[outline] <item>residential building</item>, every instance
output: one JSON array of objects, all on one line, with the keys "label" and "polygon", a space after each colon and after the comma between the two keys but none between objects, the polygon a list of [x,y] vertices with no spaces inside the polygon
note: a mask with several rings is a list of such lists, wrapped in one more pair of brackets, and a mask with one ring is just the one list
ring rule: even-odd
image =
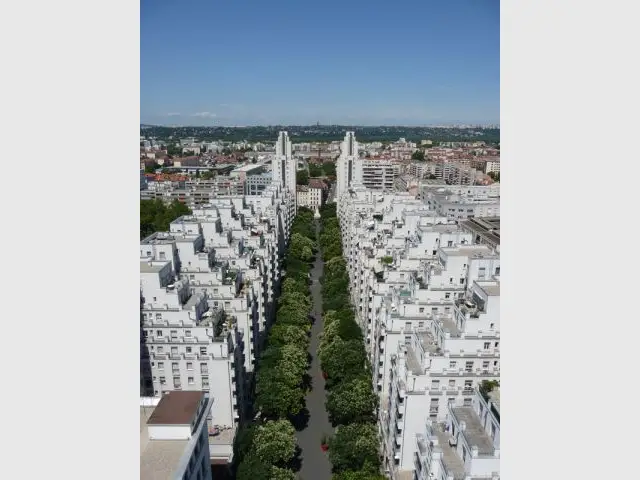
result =
[{"label": "residential building", "polygon": [[387,472],[391,478],[410,478],[416,450],[415,437],[428,419],[440,422],[446,421],[447,405],[464,406],[474,388],[483,380],[499,379],[499,293],[500,261],[498,252],[488,244],[474,245],[474,234],[458,225],[454,220],[406,193],[386,193],[353,186],[337,206],[343,237],[343,250],[349,274],[351,298],[356,310],[356,319],[362,329],[372,370],[372,382],[380,397],[380,420],[381,447]]},{"label": "residential building", "polygon": [[273,181],[272,172],[263,172],[265,173],[253,174],[248,174],[245,181],[245,195],[261,195],[262,193]]},{"label": "residential building", "polygon": [[479,387],[463,406],[447,405],[447,419],[443,422],[427,420],[423,432],[416,435],[415,480],[448,480],[452,479],[469,480],[499,480],[500,476],[500,387],[495,387],[491,392]]},{"label": "residential building", "polygon": [[358,169],[359,164],[358,143],[355,138],[355,132],[347,132],[343,141],[340,147],[340,155],[337,161],[336,166],[337,183],[336,188],[336,197],[338,201],[351,186],[362,181],[361,170]]},{"label": "residential building", "polygon": [[468,185],[437,185],[421,182],[419,188],[419,196],[428,207],[435,212],[452,220],[463,220],[474,217],[494,217],[500,215],[500,187],[499,182],[488,186]]},{"label": "residential building", "polygon": [[399,164],[395,160],[381,159],[362,159],[360,162],[361,179],[361,183],[367,188],[377,190],[390,191],[394,189],[394,183],[396,178],[399,174],[400,168]]},{"label": "residential building", "polygon": [[310,185],[297,185],[296,200],[298,206],[303,206],[311,209],[315,211],[318,211],[322,204],[322,198],[323,192],[322,188],[318,188]]},{"label": "residential building", "polygon": [[292,145],[287,132],[281,131],[276,142],[276,151],[272,161],[272,169],[273,181],[279,183],[293,195],[295,195],[296,189],[296,175],[297,169],[296,162],[292,154]]},{"label": "residential building", "polygon": [[472,166],[486,174],[492,173],[500,173],[500,157],[480,157],[472,162]]},{"label": "residential building", "polygon": [[207,418],[214,402],[204,391],[174,391],[163,395],[157,405],[140,406],[140,480],[212,480],[209,446],[209,436],[207,424]]},{"label": "residential building", "polygon": [[470,218],[460,222],[461,228],[473,235],[473,242],[477,244],[485,244],[499,252],[500,248],[500,217]]}]

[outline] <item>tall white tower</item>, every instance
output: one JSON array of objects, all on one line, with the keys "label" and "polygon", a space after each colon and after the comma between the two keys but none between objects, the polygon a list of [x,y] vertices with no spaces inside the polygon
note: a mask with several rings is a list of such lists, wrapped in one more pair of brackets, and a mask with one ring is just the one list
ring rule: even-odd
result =
[{"label": "tall white tower", "polygon": [[341,146],[341,152],[337,162],[336,172],[337,178],[336,199],[339,199],[344,192],[351,186],[361,183],[362,179],[358,150],[358,144],[355,138],[355,132],[347,132]]},{"label": "tall white tower", "polygon": [[276,142],[276,152],[272,162],[272,180],[281,184],[284,188],[288,189],[295,199],[296,193],[296,162],[293,157],[292,152],[292,144],[286,131],[281,131]]}]

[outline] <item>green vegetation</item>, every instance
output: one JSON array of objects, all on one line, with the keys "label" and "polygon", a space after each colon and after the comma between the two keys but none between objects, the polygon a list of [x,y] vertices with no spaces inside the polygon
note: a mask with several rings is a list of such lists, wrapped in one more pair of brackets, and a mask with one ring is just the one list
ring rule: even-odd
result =
[{"label": "green vegetation", "polygon": [[323,166],[314,164],[313,163],[309,163],[309,176],[312,177],[321,177],[325,175],[324,171]]},{"label": "green vegetation", "polygon": [[342,256],[342,238],[334,204],[327,204],[321,208],[322,230],[319,240],[326,263],[322,279],[323,291],[323,332],[317,353],[319,356],[328,392],[326,407],[333,425],[337,427],[335,435],[329,440],[329,457],[333,465],[334,480],[376,480],[381,478],[379,474],[378,439],[376,421],[378,398],[371,386],[372,373],[367,356],[361,331],[356,322],[349,295],[349,280],[345,262]]},{"label": "green vegetation", "polygon": [[305,170],[298,170],[296,173],[296,184],[299,185],[308,185],[309,181],[309,173]]},{"label": "green vegetation", "polygon": [[152,174],[156,172],[156,170],[160,168],[160,166],[158,163],[154,162],[154,163],[149,165],[145,165],[145,166],[144,170],[146,174]]},{"label": "green vegetation", "polygon": [[500,182],[500,173],[498,172],[492,172],[488,173],[488,176],[492,178],[495,182]]},{"label": "green vegetation", "polygon": [[333,162],[324,162],[323,166],[324,174],[327,176],[332,177],[336,177],[336,164]]},{"label": "green vegetation", "polygon": [[312,210],[300,207],[292,226],[292,233],[285,259],[285,276],[282,283],[275,322],[268,335],[266,346],[258,362],[255,389],[255,407],[260,413],[258,420],[238,434],[234,448],[235,461],[238,466],[236,479],[295,479],[293,468],[296,452],[294,423],[304,407],[304,397],[308,387],[308,347],[311,322],[309,316],[312,305],[307,278],[309,264],[316,252]]},{"label": "green vegetation", "polygon": [[410,141],[418,142],[423,139],[429,139],[435,142],[483,141],[492,144],[497,144],[500,140],[500,130],[496,128],[421,127],[397,126],[358,126],[318,125],[306,126],[292,125],[237,127],[215,126],[205,126],[193,127],[189,126],[173,127],[141,125],[140,134],[149,137],[153,137],[161,140],[194,137],[201,141],[222,140],[232,142],[238,142],[244,140],[251,142],[274,142],[281,130],[287,130],[293,142],[329,142],[343,139],[346,131],[354,131],[359,142],[393,142],[402,137]]},{"label": "green vegetation", "polygon": [[417,150],[411,155],[412,160],[423,161],[425,161],[425,154],[424,150]]},{"label": "green vegetation", "polygon": [[158,231],[168,231],[170,222],[183,215],[187,215],[191,214],[191,210],[185,205],[176,200],[168,205],[161,200],[158,199],[154,200],[140,200],[140,238],[142,239]]},{"label": "green vegetation", "polygon": [[167,154],[170,156],[178,156],[182,155],[182,147],[180,146],[176,146],[176,144],[171,144],[167,145]]},{"label": "green vegetation", "polygon": [[383,256],[380,261],[384,264],[388,264],[386,265],[393,263],[393,257],[391,256]]}]

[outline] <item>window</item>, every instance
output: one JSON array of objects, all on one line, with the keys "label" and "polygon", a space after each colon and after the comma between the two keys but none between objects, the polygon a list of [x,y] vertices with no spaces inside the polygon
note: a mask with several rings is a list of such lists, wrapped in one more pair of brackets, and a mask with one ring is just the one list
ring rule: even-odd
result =
[{"label": "window", "polygon": [[432,256],[433,254],[434,256],[437,254],[437,250],[433,250],[432,252]]},{"label": "window", "polygon": [[160,384],[162,385],[166,385],[166,378],[164,376],[160,376],[162,377],[159,377]]},{"label": "window", "polygon": [[438,312],[438,307],[432,307],[431,309],[431,313],[433,314],[437,314]]},{"label": "window", "polygon": [[190,281],[191,280],[195,280],[195,275],[191,274],[189,276]]},{"label": "window", "polygon": [[158,369],[164,369],[164,362],[158,362]]},{"label": "window", "polygon": [[467,406],[468,407],[472,405],[472,399],[470,398],[465,398],[463,401],[463,406]]},{"label": "window", "polygon": [[468,372],[472,372],[474,363],[473,361],[467,361],[465,364],[465,371]]},{"label": "window", "polygon": [[495,348],[498,348],[499,344],[499,342],[495,342],[495,346],[494,344]]},{"label": "window", "polygon": [[156,332],[156,336],[161,337],[163,334],[162,330],[157,330]]},{"label": "window", "polygon": [[479,279],[481,279],[485,278],[486,270],[486,268],[484,267],[480,267],[478,271],[478,275]]},{"label": "window", "polygon": [[494,361],[493,365],[496,366],[498,366],[498,361]]},{"label": "window", "polygon": [[173,338],[177,338],[177,330],[171,330],[170,333],[171,337]]},{"label": "window", "polygon": [[453,245],[453,241],[449,240],[447,243],[447,245],[448,247],[452,247]]},{"label": "window", "polygon": [[488,369],[490,365],[490,362],[488,361],[483,361],[482,366],[483,369]]},{"label": "window", "polygon": [[165,252],[159,252],[159,258],[162,260],[166,259],[165,258]]},{"label": "window", "polygon": [[424,323],[425,322],[422,321],[418,322],[418,327],[424,327]]},{"label": "window", "polygon": [[472,380],[465,380],[464,388],[465,390],[469,390],[472,389]]},{"label": "window", "polygon": [[450,361],[449,368],[456,368],[456,361]]},{"label": "window", "polygon": [[[439,389],[439,380],[432,380],[431,387],[431,388],[435,390]],[[432,403],[433,401],[434,399],[432,399]],[[437,400],[437,399],[434,400],[438,401]]]},{"label": "window", "polygon": [[191,354],[192,352],[192,347],[188,346],[186,348],[186,353]]},{"label": "window", "polygon": [[189,385],[193,385],[194,383],[194,377],[188,377],[188,383]]},{"label": "window", "polygon": [[[162,314],[160,313],[156,313],[156,320],[162,320]],[[154,300],[155,302],[155,298],[154,296]]]},{"label": "window", "polygon": [[218,294],[219,289],[218,288],[214,288],[214,294]]},{"label": "window", "polygon": [[202,387],[205,388],[209,388],[209,381],[208,377],[202,377]]},{"label": "window", "polygon": [[500,275],[500,268],[499,266],[495,268],[495,275]]},{"label": "window", "polygon": [[419,309],[419,313],[424,313],[424,307],[420,307]]},{"label": "window", "polygon": [[484,342],[483,348],[486,350],[488,350],[490,347],[490,342]]},{"label": "window", "polygon": [[225,301],[224,304],[225,308],[230,308],[230,303],[229,301]]},{"label": "window", "polygon": [[449,292],[445,293],[445,299],[450,299],[451,294],[452,293]]},{"label": "window", "polygon": [[159,346],[157,347],[157,351],[159,354],[163,353],[164,349],[164,347],[163,346]]},{"label": "window", "polygon": [[494,329],[495,324],[493,323],[490,324],[490,329]]},{"label": "window", "polygon": [[200,372],[203,376],[204,375],[208,374],[208,365],[205,363],[201,363],[200,366]]},{"label": "window", "polygon": [[187,362],[186,366],[187,370],[193,370],[193,363],[191,362]]},{"label": "window", "polygon": [[172,365],[172,369],[175,373],[175,371],[179,371],[179,363],[175,362],[173,362]]},{"label": "window", "polygon": [[450,284],[454,284],[453,283],[454,280],[452,276],[450,279]]},{"label": "window", "polygon": [[449,313],[450,311],[450,306],[449,308],[448,306],[444,308],[445,313]]},{"label": "window", "polygon": [[454,380],[449,380],[448,384],[449,388],[454,389],[456,386],[456,381]]},{"label": "window", "polygon": [[178,355],[178,347],[171,347],[171,355]]},{"label": "window", "polygon": [[405,322],[405,328],[406,330],[410,330],[411,328],[411,322]]},{"label": "window", "polygon": [[207,347],[200,347],[200,355],[207,355]]},{"label": "window", "polygon": [[191,330],[185,330],[185,336],[187,337],[191,337]]},{"label": "window", "polygon": [[173,379],[174,387],[175,388],[181,388],[181,382],[180,377],[176,376],[175,375]]},{"label": "window", "polygon": [[153,297],[153,302],[156,302],[157,301],[157,297]]}]

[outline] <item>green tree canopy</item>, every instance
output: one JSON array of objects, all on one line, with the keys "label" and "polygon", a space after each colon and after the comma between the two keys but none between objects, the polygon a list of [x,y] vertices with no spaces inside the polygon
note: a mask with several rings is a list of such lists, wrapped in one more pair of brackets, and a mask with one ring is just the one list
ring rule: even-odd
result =
[{"label": "green tree canopy", "polygon": [[239,464],[236,474],[236,480],[245,480],[266,479],[270,478],[272,470],[272,466],[262,461],[255,452],[249,452]]},{"label": "green tree canopy", "polygon": [[329,445],[329,458],[336,472],[340,472],[348,470],[377,474],[379,470],[378,448],[379,446],[377,426],[372,423],[355,423],[347,425],[341,425],[337,430]]},{"label": "green tree canopy", "polygon": [[349,470],[333,475],[331,480],[386,480],[385,476],[378,473],[372,473],[365,471],[353,471]]},{"label": "green tree canopy", "polygon": [[345,424],[359,422],[375,421],[375,411],[378,405],[378,396],[372,391],[370,379],[364,378],[356,378],[341,383],[329,392],[327,400],[327,409],[331,419],[334,424]]},{"label": "green tree canopy", "polygon": [[140,234],[141,240],[155,232],[168,231],[170,223],[177,218],[183,215],[187,215],[191,214],[191,210],[185,205],[179,201],[175,200],[169,204],[165,204],[160,198],[153,200],[140,200]]},{"label": "green tree canopy", "polygon": [[320,359],[323,371],[328,374],[327,384],[330,388],[342,381],[367,374],[366,369],[366,353],[362,341],[358,340],[352,340],[344,341],[340,338],[336,337],[333,342],[326,346],[320,354]]},{"label": "green tree canopy", "polygon": [[271,329],[269,335],[269,346],[282,346],[286,344],[292,344],[304,349],[308,348],[309,337],[306,331],[294,325],[276,324]]},{"label": "green tree canopy", "polygon": [[296,449],[295,430],[291,423],[287,420],[277,420],[273,421],[268,421],[256,429],[253,446],[256,455],[264,462],[268,464],[275,465],[284,466],[294,458]]},{"label": "green tree canopy", "polygon": [[305,170],[298,170],[296,173],[296,184],[299,185],[308,185],[309,181],[309,175],[307,171]]},{"label": "green tree canopy", "polygon": [[411,155],[412,160],[423,161],[425,160],[425,154],[424,150],[417,150]]}]

